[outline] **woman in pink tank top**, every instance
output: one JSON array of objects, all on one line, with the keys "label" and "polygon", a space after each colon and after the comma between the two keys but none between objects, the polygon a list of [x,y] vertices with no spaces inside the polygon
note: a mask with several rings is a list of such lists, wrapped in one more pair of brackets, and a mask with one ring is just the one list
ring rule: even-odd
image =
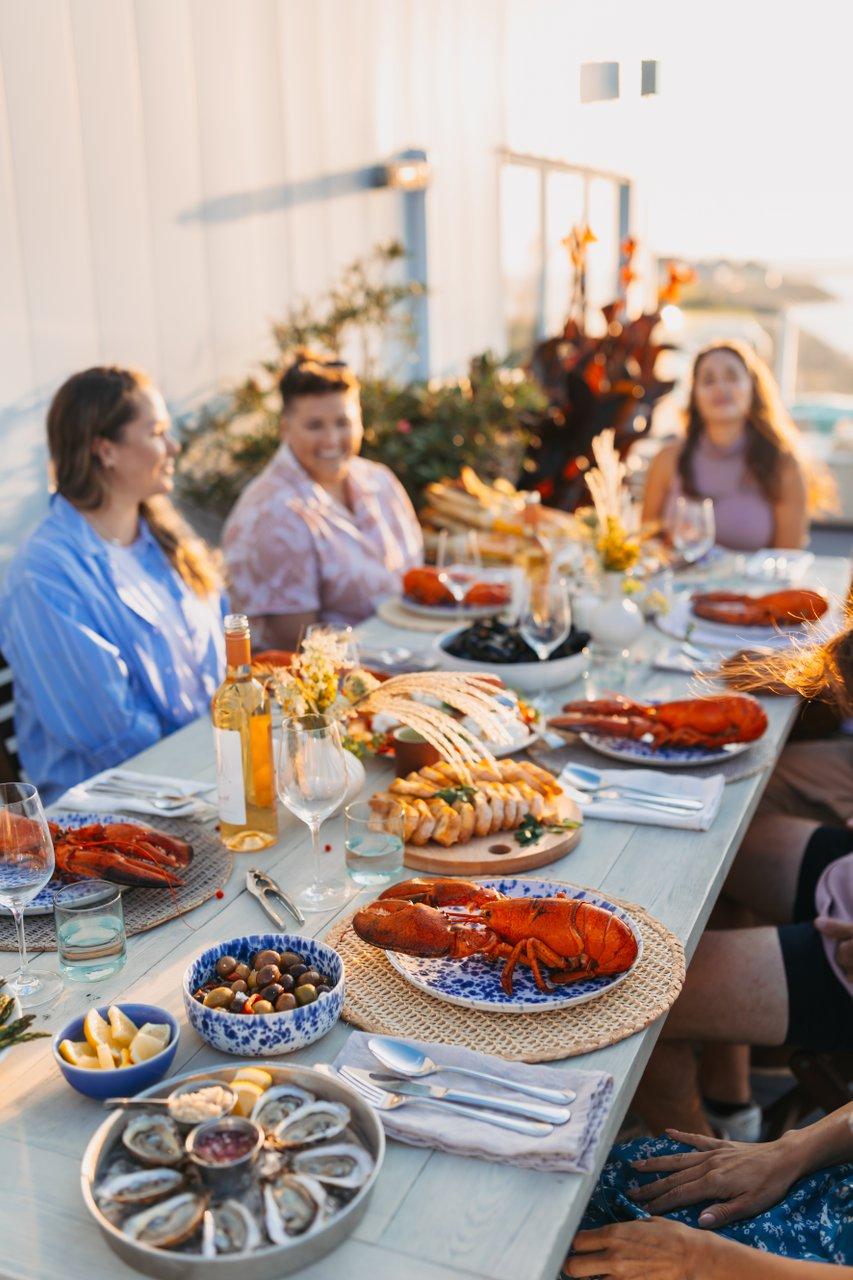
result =
[{"label": "woman in pink tank top", "polygon": [[713,499],[717,544],[746,552],[764,547],[796,548],[804,545],[808,529],[806,480],[799,456],[797,431],[784,409],[770,371],[749,347],[733,340],[710,345],[698,354],[693,365],[685,441],[664,446],[649,466],[643,509],[644,522],[662,521],[666,526],[679,495]]}]

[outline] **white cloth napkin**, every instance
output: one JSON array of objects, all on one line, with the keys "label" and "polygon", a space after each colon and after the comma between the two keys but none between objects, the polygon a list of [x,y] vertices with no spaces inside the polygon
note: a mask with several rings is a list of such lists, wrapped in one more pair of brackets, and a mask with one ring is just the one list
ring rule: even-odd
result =
[{"label": "white cloth napkin", "polygon": [[[388,1136],[411,1145],[431,1147],[454,1154],[546,1171],[563,1172],[587,1172],[593,1168],[596,1147],[612,1101],[613,1077],[603,1072],[514,1062],[439,1042],[408,1041],[441,1065],[456,1065],[487,1071],[510,1080],[575,1091],[577,1098],[570,1105],[571,1119],[542,1137],[531,1137],[465,1117],[458,1111],[422,1104],[416,1099],[392,1111],[377,1111]],[[336,1069],[344,1065],[389,1074],[368,1049],[368,1033],[353,1032],[332,1065]],[[501,1086],[443,1070],[417,1081],[491,1095],[502,1094]],[[522,1102],[525,1096],[512,1090],[501,1095]],[[393,1084],[379,1085],[393,1091]]]},{"label": "white cloth napkin", "polygon": [[[55,809],[79,812],[111,813],[118,809],[164,818],[207,815],[212,807],[207,798],[213,794],[212,784],[169,776],[149,774],[121,768],[106,770],[71,788],[55,802]],[[93,784],[106,779],[132,787],[134,783],[159,787],[171,795],[187,795],[187,804],[163,809],[131,791],[124,793],[116,786],[115,790],[94,792],[89,789]]]},{"label": "white cloth napkin", "polygon": [[666,647],[655,654],[652,665],[655,670],[691,675],[701,670],[712,670],[717,664],[717,659],[710,657],[701,661],[691,658],[679,647]]},{"label": "white cloth napkin", "polygon": [[722,773],[703,778],[648,769],[600,770],[601,786],[618,788],[628,786],[652,793],[673,794],[687,798],[699,798],[703,803],[703,808],[684,815],[658,811],[633,803],[629,796],[623,799],[601,801],[575,789],[561,776],[558,780],[579,803],[583,803],[583,818],[601,818],[613,821],[627,821],[642,825],[652,825],[704,831],[708,830],[716,817],[721,803],[725,782]]}]

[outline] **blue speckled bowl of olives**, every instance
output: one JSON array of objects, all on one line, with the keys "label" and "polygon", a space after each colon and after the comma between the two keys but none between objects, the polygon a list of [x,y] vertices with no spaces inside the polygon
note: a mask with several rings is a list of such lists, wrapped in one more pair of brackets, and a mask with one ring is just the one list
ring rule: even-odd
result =
[{"label": "blue speckled bowl of olives", "polygon": [[434,651],[440,668],[498,675],[509,686],[528,693],[565,686],[582,674],[586,664],[584,649],[589,640],[589,634],[572,629],[568,637],[545,661],[540,661],[521,635],[518,628],[492,618],[446,632],[434,641]]},{"label": "blue speckled bowl of olives", "polygon": [[344,965],[338,953],[318,940],[298,935],[260,934],[231,939],[209,948],[187,967],[183,980],[183,997],[187,1019],[200,1036],[214,1048],[230,1054],[271,1056],[304,1047],[323,1036],[339,1018],[344,1002]]}]

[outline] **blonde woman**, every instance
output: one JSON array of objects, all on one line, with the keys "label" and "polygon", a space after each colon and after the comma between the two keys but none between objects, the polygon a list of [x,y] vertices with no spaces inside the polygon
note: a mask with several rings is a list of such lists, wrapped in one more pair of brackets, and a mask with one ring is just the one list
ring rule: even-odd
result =
[{"label": "blonde woman", "polygon": [[12,669],[16,702],[16,729],[22,766],[48,802],[77,782],[140,751],[206,711],[224,670],[222,631],[223,602],[214,565],[204,546],[189,535],[169,502],[177,449],[163,399],[144,374],[119,367],[95,367],[70,377],[55,395],[47,417],[48,443],[56,484],[48,515],[13,560],[0,597],[0,645]]},{"label": "blonde woman", "polygon": [[685,439],[663,447],[650,464],[644,497],[643,521],[668,522],[678,496],[713,499],[718,544],[735,550],[752,551],[765,547],[800,548],[807,538],[809,497],[806,473],[799,454],[797,430],[786,413],[769,369],[748,346],[732,340],[708,345],[694,360],[689,398]]}]

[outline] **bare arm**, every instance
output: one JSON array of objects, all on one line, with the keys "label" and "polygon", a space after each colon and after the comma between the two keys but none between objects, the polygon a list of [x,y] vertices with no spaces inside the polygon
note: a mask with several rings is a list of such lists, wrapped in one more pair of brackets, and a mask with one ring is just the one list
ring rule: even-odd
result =
[{"label": "bare arm", "polygon": [[266,615],[251,618],[252,626],[261,624],[264,636],[269,639],[268,648],[296,651],[308,627],[320,621],[319,611],[312,611],[288,614]]},{"label": "bare arm", "polygon": [[781,489],[778,501],[774,507],[774,531],[773,546],[780,548],[800,548],[805,544],[808,528],[807,501],[806,483],[800,464],[793,458],[787,458],[783,467]]},{"label": "bare arm", "polygon": [[662,518],[667,496],[672,482],[681,448],[680,444],[665,445],[652,460],[647,473],[643,499],[642,520],[644,524],[658,522]]}]

